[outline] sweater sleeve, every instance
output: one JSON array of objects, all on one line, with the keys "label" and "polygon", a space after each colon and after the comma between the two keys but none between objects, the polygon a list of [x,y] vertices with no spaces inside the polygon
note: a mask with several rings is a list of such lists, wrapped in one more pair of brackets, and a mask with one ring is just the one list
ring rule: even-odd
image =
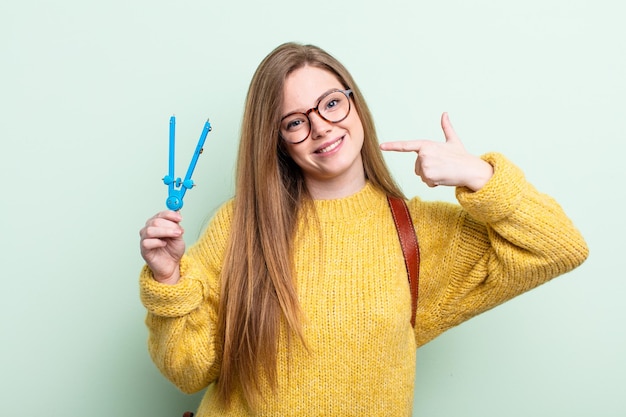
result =
[{"label": "sweater sleeve", "polygon": [[471,318],[580,265],[588,257],[588,248],[581,235],[557,203],[550,197],[539,192],[525,180],[522,171],[500,154],[487,154],[482,157],[494,167],[494,175],[482,189],[476,192],[463,188],[457,188],[456,193],[460,206],[446,203],[424,203],[414,198],[410,203],[421,251],[419,303],[416,324],[416,341],[420,347],[446,330]]},{"label": "sweater sleeve", "polygon": [[232,210],[228,203],[216,213],[203,235],[187,252],[183,257],[180,264],[181,278],[177,284],[173,285],[162,284],[154,280],[152,273],[147,266],[142,269],[139,282],[141,300],[147,310],[146,324],[149,330],[148,349],[153,361],[160,371],[183,392],[192,393],[203,389],[216,379],[219,373],[221,353],[221,339],[217,333],[217,314],[219,302],[219,279],[224,252],[228,238]]}]

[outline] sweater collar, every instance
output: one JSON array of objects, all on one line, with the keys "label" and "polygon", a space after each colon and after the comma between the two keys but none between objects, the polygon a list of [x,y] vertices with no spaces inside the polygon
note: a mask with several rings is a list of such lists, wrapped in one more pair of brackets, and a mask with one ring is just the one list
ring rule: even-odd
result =
[{"label": "sweater collar", "polygon": [[356,193],[346,197],[337,199],[319,200],[314,200],[313,202],[318,217],[321,222],[342,222],[352,218],[362,219],[364,215],[374,212],[379,203],[385,204],[384,193],[376,188],[368,180],[364,187]]}]

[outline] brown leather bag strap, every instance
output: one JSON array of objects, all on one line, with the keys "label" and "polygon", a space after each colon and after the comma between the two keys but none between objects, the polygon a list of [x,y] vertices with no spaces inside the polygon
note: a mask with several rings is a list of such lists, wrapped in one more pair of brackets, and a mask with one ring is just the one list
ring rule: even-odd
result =
[{"label": "brown leather bag strap", "polygon": [[388,196],[388,200],[400,242],[404,257],[411,291],[412,301],[412,310],[411,323],[414,328],[417,308],[419,281],[419,268],[420,258],[419,247],[415,231],[406,202],[400,198]]}]

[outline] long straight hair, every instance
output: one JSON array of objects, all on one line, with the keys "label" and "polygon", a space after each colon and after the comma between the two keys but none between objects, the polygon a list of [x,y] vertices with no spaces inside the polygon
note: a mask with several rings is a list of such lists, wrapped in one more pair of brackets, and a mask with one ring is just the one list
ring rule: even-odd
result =
[{"label": "long straight hair", "polygon": [[307,65],[323,69],[335,75],[345,88],[352,88],[354,105],[360,117],[364,130],[364,142],[361,152],[366,178],[376,187],[393,196],[404,197],[385,165],[378,143],[372,117],[358,87],[345,67],[326,52],[316,46],[287,43],[276,48],[262,61],[251,80],[244,110],[236,173],[236,189],[232,227],[221,276],[221,293],[219,311],[219,332],[222,336],[222,358],[217,392],[218,398],[227,407],[235,390],[240,389],[249,406],[254,409],[260,397],[262,379],[275,391],[277,384],[277,351],[281,327],[285,325],[289,341],[293,336],[305,343],[301,322],[302,315],[292,269],[292,248],[298,211],[312,200],[306,187],[302,171],[288,155],[279,136],[280,113],[282,106],[284,80],[295,70]]}]

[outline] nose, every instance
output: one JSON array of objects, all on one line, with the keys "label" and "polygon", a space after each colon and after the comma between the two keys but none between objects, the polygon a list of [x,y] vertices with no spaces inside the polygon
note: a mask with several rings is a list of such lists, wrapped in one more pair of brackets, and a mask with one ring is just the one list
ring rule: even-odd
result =
[{"label": "nose", "polygon": [[313,111],[308,115],[311,125],[311,139],[318,139],[323,137],[332,130],[332,123],[328,121],[321,117],[317,111]]}]

